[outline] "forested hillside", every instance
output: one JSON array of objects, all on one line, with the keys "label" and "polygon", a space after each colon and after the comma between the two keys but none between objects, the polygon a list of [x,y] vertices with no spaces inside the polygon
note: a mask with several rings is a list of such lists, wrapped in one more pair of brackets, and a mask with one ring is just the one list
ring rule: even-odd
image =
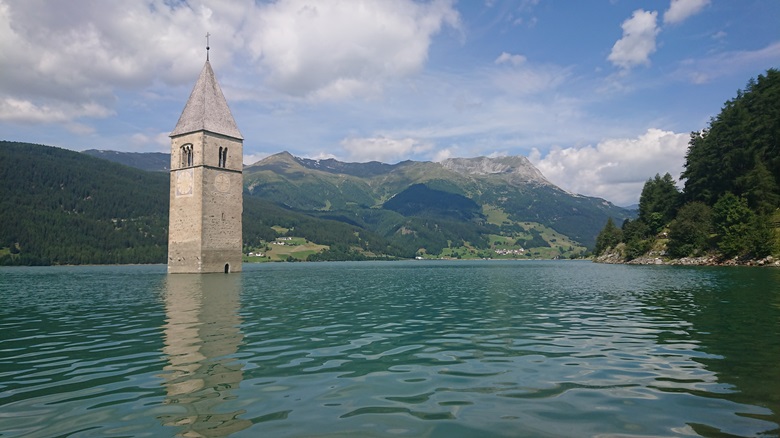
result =
[{"label": "forested hillside", "polygon": [[759,259],[779,252],[778,229],[780,225],[780,107],[780,71],[771,69],[749,81],[736,97],[726,102],[718,115],[711,120],[707,129],[692,133],[683,174],[684,187],[681,193],[676,187],[674,179],[668,174],[647,181],[641,195],[638,220],[624,222],[620,228],[609,221],[597,238],[596,255],[618,248],[628,260],[651,252],[676,258],[709,254],[724,259]]},{"label": "forested hillside", "polygon": [[3,141],[0,145],[0,247],[0,264],[154,263],[165,262],[167,242],[168,175],[164,173],[150,173],[67,150],[45,146]]},{"label": "forested hillside", "polygon": [[[69,150],[34,144],[0,141],[0,265],[96,264],[117,263],[165,263],[167,255],[169,173],[144,171]],[[290,211],[263,200],[244,196],[243,233],[245,243],[251,245],[272,241],[280,235],[273,227],[295,230],[295,235],[326,245],[356,246],[379,254],[401,254],[401,250],[372,233],[350,224],[317,218]]]},{"label": "forested hillside", "polygon": [[764,214],[776,209],[780,204],[780,191],[778,183],[780,176],[780,71],[774,69],[749,81],[744,91],[739,91],[734,99],[727,101],[719,114],[711,121],[708,129],[692,133],[684,171],[682,177],[685,181],[684,195],[685,201],[700,201],[712,206],[724,195],[729,192],[745,199],[752,210]]}]

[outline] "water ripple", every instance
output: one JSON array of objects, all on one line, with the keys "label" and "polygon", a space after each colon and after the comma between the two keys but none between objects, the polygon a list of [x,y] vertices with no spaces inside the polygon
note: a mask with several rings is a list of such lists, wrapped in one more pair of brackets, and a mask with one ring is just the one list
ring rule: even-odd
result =
[{"label": "water ripple", "polygon": [[620,267],[582,263],[363,263],[249,266],[241,276],[165,276],[163,267],[91,267],[60,269],[0,270],[0,433],[4,436],[447,436],[778,436],[780,404],[777,358],[780,354],[780,291],[772,274],[739,270]]}]

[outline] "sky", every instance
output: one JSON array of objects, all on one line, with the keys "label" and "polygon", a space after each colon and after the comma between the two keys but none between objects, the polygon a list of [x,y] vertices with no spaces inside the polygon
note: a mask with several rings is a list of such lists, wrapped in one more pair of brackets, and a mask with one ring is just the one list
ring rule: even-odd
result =
[{"label": "sky", "polygon": [[97,149],[136,152],[169,152],[171,133],[206,59],[207,32],[210,61],[244,139],[244,162],[250,164],[283,150],[305,158],[333,158],[349,162],[439,161],[453,157],[524,155],[550,180],[570,192],[599,197],[624,206],[637,203],[643,184],[657,173],[680,177],[691,131],[701,131],[750,79],[780,66],[780,0],[574,0],[287,0],[269,1],[237,0],[0,0],[0,140],[31,142],[76,150]]}]

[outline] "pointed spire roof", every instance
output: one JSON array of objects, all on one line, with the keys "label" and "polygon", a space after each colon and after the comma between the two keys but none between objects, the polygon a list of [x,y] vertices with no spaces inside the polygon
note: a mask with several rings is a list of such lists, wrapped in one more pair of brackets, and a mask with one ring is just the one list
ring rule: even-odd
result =
[{"label": "pointed spire roof", "polygon": [[175,128],[169,135],[171,137],[203,130],[243,140],[242,136],[237,126],[209,62],[208,58],[205,64],[187,102]]}]

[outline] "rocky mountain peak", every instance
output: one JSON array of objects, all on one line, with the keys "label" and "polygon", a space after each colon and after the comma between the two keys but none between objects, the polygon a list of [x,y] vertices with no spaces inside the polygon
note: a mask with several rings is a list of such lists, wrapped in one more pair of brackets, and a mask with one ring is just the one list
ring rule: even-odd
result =
[{"label": "rocky mountain peak", "polygon": [[514,180],[545,185],[553,185],[543,175],[526,157],[522,156],[488,157],[465,158],[450,158],[441,162],[442,166],[454,172],[466,175],[505,175]]}]

